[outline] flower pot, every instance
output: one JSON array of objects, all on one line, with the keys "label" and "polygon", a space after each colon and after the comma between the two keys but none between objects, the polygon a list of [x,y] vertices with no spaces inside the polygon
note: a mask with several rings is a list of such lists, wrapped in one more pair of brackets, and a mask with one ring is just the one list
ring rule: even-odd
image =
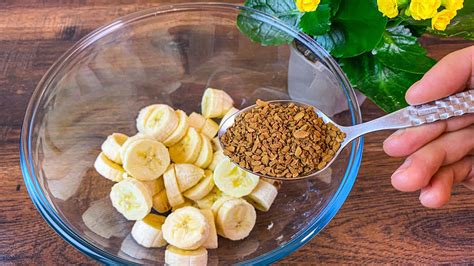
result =
[{"label": "flower pot", "polygon": [[[329,116],[333,116],[344,111],[348,110],[347,98],[339,87],[341,86],[334,74],[307,49],[297,44],[290,45],[290,57],[288,71],[288,90],[289,94],[292,99],[310,104],[318,108]],[[363,103],[366,97],[356,90],[356,94],[359,105]],[[342,93],[333,93],[339,91]]]}]

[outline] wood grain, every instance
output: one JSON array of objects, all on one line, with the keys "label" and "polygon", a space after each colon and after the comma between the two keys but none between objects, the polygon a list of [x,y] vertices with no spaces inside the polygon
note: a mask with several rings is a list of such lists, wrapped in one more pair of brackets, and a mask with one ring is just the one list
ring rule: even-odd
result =
[{"label": "wood grain", "polygon": [[[18,143],[23,114],[32,91],[50,65],[64,52],[83,36],[97,27],[120,16],[164,3],[175,3],[180,1],[104,1],[81,0],[57,1],[19,1],[7,0],[0,3],[0,196],[0,264],[97,264],[64,241],[45,223],[33,205],[25,188],[19,166]],[[286,264],[337,263],[464,263],[474,262],[474,211],[474,194],[461,187],[455,189],[450,204],[439,210],[430,210],[420,207],[417,193],[403,193],[395,191],[390,184],[390,175],[402,161],[387,157],[380,147],[388,132],[372,134],[366,137],[363,163],[356,183],[349,197],[341,210],[326,228],[308,244],[279,263]],[[439,58],[452,51],[473,44],[459,39],[439,40],[433,37],[424,37],[423,42],[434,58]],[[367,102],[362,105],[364,119],[370,120],[383,114],[373,103]]]}]

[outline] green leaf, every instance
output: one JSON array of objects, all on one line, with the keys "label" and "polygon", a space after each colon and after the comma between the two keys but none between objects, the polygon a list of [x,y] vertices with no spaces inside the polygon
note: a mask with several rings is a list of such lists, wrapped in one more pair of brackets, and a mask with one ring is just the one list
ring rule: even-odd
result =
[{"label": "green leaf", "polygon": [[415,74],[402,71],[398,71],[390,68],[381,63],[379,60],[369,53],[364,54],[353,58],[344,59],[340,59],[339,62],[344,71],[347,75],[352,85],[360,91],[386,112],[392,112],[407,106],[404,96],[408,88],[423,76],[420,74]]},{"label": "green leaf", "polygon": [[316,11],[304,13],[299,24],[302,31],[312,36],[322,35],[329,31],[331,23],[330,19],[331,13],[330,15],[331,9],[329,4],[320,4]]},{"label": "green leaf", "polygon": [[412,35],[409,29],[403,26],[395,26],[397,27],[387,28],[382,39],[377,47],[371,51],[372,53],[378,61],[389,67],[394,69],[416,74],[423,74],[427,71],[434,65],[436,61],[426,56],[427,52],[417,41],[417,38]]},{"label": "green leaf", "polygon": [[[242,11],[237,18],[237,25],[239,29],[253,41],[261,43],[263,45],[278,45],[291,43],[294,38],[288,34],[268,23],[260,21],[250,12]],[[296,28],[300,21],[302,13],[297,10],[294,0],[247,0],[244,5],[251,8],[261,11],[276,17],[291,27],[295,27]]]},{"label": "green leaf", "polygon": [[323,3],[328,2],[330,3],[331,11],[331,15],[334,16],[337,12],[339,9],[339,5],[340,7],[341,0],[324,0],[320,2]]},{"label": "green leaf", "polygon": [[326,34],[314,37],[315,41],[319,43],[325,50],[329,52],[333,51],[338,44],[346,42],[345,41],[345,36],[343,32],[339,29],[337,28],[333,28]]},{"label": "green leaf", "polygon": [[431,27],[428,28],[428,32],[432,34],[448,37],[462,37],[470,40],[474,40],[474,0],[470,0],[468,1],[464,1],[464,7],[458,11],[456,16],[447,27],[445,31],[439,31],[431,29]]},{"label": "green leaf", "polygon": [[[333,42],[331,51],[329,50],[334,57],[343,58],[353,57],[372,50],[379,42],[385,29],[388,20],[378,10],[377,5],[375,0],[351,0],[349,1],[341,1],[338,11],[333,20],[330,32],[315,39],[327,43]],[[333,32],[337,32],[338,35],[342,33],[345,37],[341,38],[334,38]]]}]

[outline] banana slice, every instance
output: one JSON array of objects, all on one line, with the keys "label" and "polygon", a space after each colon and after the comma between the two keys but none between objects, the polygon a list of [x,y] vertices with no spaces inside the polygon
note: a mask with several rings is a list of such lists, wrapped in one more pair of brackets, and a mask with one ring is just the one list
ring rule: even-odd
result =
[{"label": "banana slice", "polygon": [[163,178],[157,178],[159,179],[148,181],[142,181],[142,183],[144,183],[147,188],[149,192],[152,197],[163,190],[164,190],[164,182]]},{"label": "banana slice", "polygon": [[214,187],[214,184],[213,175],[212,171],[206,170],[205,169],[204,174],[205,177],[200,180],[196,185],[189,189],[185,192],[183,194],[185,197],[195,201],[199,200],[203,198],[211,192]]},{"label": "banana slice", "polygon": [[168,200],[170,206],[177,206],[185,202],[185,200],[182,195],[180,191],[175,172],[175,168],[174,165],[170,165],[166,171],[163,175],[165,189]]},{"label": "banana slice", "polygon": [[174,164],[176,178],[179,188],[180,192],[183,192],[187,190],[195,185],[201,180],[204,175],[204,170],[192,164]]},{"label": "banana slice", "polygon": [[256,212],[253,206],[244,200],[242,199],[233,199],[223,203],[223,204],[219,209],[217,213],[216,220],[217,230],[218,234],[222,236],[231,240],[239,240],[243,239],[249,235],[254,226],[256,222]]},{"label": "banana slice", "polygon": [[144,184],[137,180],[133,179],[125,179],[114,185],[111,190],[110,195],[111,200],[113,205],[126,219],[131,220],[139,220],[144,218],[151,210],[152,203],[152,199],[149,193],[147,188]]},{"label": "banana slice", "polygon": [[254,190],[247,196],[244,198],[257,209],[265,212],[269,210],[275,199],[278,193],[277,188],[273,185],[265,181],[261,180],[258,183],[258,184]]},{"label": "banana slice", "polygon": [[[152,197],[154,196],[163,190],[164,190],[164,183],[163,178],[157,178],[159,179],[148,181],[141,181],[147,188],[149,192],[149,193]],[[134,179],[132,176],[127,174],[128,173],[123,173],[123,179]]]},{"label": "banana slice", "polygon": [[117,182],[121,181],[123,179],[123,175],[126,171],[120,165],[115,163],[107,158],[107,157],[102,151],[98,156],[94,163],[94,167],[99,174],[104,177],[112,181]]},{"label": "banana slice", "polygon": [[145,120],[145,124],[142,126],[145,134],[153,137],[160,142],[164,140],[174,132],[178,125],[179,119],[177,114],[174,109],[167,105],[159,104],[154,106],[153,110],[151,112]]},{"label": "banana slice", "polygon": [[201,209],[211,209],[211,208],[213,204],[216,200],[224,195],[222,191],[221,191],[215,186],[210,193],[203,198],[195,201],[197,206]]},{"label": "banana slice", "polygon": [[170,245],[168,245],[165,252],[165,264],[172,266],[203,266],[207,265],[208,253],[206,249],[202,247],[194,250],[183,250]]},{"label": "banana slice", "polygon": [[187,199],[185,199],[185,202],[179,205],[175,206],[172,207],[171,211],[173,212],[180,208],[186,207],[188,206],[192,206],[193,204],[193,202]]},{"label": "banana slice", "polygon": [[194,128],[190,127],[187,131],[186,135],[176,144],[169,148],[169,153],[172,161],[176,163],[194,163],[198,157],[201,149],[202,143],[202,139],[199,133]]},{"label": "banana slice", "polygon": [[196,129],[198,132],[202,132],[201,131],[204,126],[206,122],[206,118],[204,117],[200,114],[193,112],[189,115],[189,126]]},{"label": "banana slice", "polygon": [[202,134],[201,133],[202,143],[201,149],[197,160],[193,163],[197,166],[204,169],[208,167],[211,164],[213,156],[212,144],[210,139],[206,136]]},{"label": "banana slice", "polygon": [[178,209],[170,214],[165,221],[162,228],[165,240],[170,244],[179,248],[187,250],[191,250],[199,248],[207,240],[209,233],[209,225],[203,214],[196,208],[188,206]]},{"label": "banana slice", "polygon": [[170,157],[168,151],[164,145],[158,141],[147,139],[139,139],[128,145],[122,154],[123,166],[126,171],[136,179],[146,181],[156,179],[162,175],[170,163]]},{"label": "banana slice", "polygon": [[153,196],[152,201],[152,205],[153,209],[157,211],[159,213],[165,213],[172,209],[169,203],[167,195],[166,190],[163,190]]},{"label": "banana slice", "polygon": [[215,217],[217,214],[220,208],[226,202],[230,200],[235,199],[235,198],[224,194],[220,197],[212,204],[211,209],[211,210]]},{"label": "banana slice", "polygon": [[219,127],[222,126],[223,122],[225,121],[231,116],[241,110],[238,109],[233,107],[227,111],[223,117],[220,122]]},{"label": "banana slice", "polygon": [[218,137],[214,137],[212,140],[212,147],[214,152],[216,151],[223,150],[221,145],[220,144]]},{"label": "banana slice", "polygon": [[228,158],[228,157],[224,155],[223,150],[218,150],[214,152],[212,161],[208,168],[209,169],[213,171],[214,171],[218,164],[225,159]]},{"label": "banana slice", "polygon": [[220,162],[217,166],[214,171],[214,181],[217,187],[226,194],[238,198],[250,194],[257,185],[259,181],[259,177],[253,174],[247,172],[241,169],[236,165],[230,161],[230,159],[226,158]]},{"label": "banana slice", "polygon": [[102,151],[109,159],[118,164],[122,164],[122,161],[120,153],[121,147],[128,138],[129,137],[125,135],[120,133],[114,133],[110,135],[109,135],[102,145],[101,144],[101,149]]},{"label": "banana slice", "polygon": [[214,120],[207,118],[204,125],[200,132],[206,136],[211,139],[215,137],[217,135],[219,128],[219,126]]},{"label": "banana slice", "polygon": [[212,89],[214,88],[208,88],[204,93],[202,98],[201,105],[201,111],[202,115],[206,118],[221,118],[231,109],[233,105],[233,101],[231,97],[227,93],[222,90]]},{"label": "banana slice", "polygon": [[218,239],[214,216],[211,210],[207,209],[204,209],[200,211],[203,214],[207,221],[209,225],[209,235],[207,239],[203,244],[202,246],[207,249],[214,249],[218,248]]},{"label": "banana slice", "polygon": [[185,136],[189,126],[187,114],[181,110],[177,110],[176,113],[178,117],[179,121],[177,126],[173,133],[166,138],[163,142],[165,146],[169,147],[176,144],[177,143]]},{"label": "banana slice", "polygon": [[153,214],[149,214],[142,220],[136,221],[131,231],[131,235],[137,243],[143,246],[148,248],[157,247],[164,247],[167,243],[163,237],[162,230],[162,226],[166,218],[167,217],[159,215]]},{"label": "banana slice", "polygon": [[124,157],[124,153],[130,145],[136,141],[143,139],[154,140],[155,140],[153,137],[146,135],[142,133],[137,133],[136,135],[129,137],[128,138],[122,145],[120,151],[120,157],[122,158]]},{"label": "banana slice", "polygon": [[149,118],[153,111],[159,106],[161,105],[157,104],[153,104],[155,105],[150,105],[145,107],[140,110],[136,120],[136,126],[138,131],[142,133],[146,132],[145,131],[145,126],[146,122]]}]

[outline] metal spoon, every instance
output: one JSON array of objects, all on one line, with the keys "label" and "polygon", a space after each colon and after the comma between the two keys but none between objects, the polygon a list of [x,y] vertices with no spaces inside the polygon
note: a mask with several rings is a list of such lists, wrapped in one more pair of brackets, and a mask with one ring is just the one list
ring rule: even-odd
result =
[{"label": "metal spoon", "polygon": [[[399,129],[419,126],[423,124],[436,122],[436,121],[448,119],[452,117],[461,116],[467,114],[474,113],[474,90],[469,90],[436,101],[421,105],[407,107],[371,121],[351,126],[342,126],[337,124],[317,108],[313,107],[318,116],[322,118],[325,123],[329,122],[339,128],[342,132],[346,133],[346,137],[333,157],[324,168],[306,175],[292,178],[268,176],[252,172],[252,170],[237,165],[244,170],[263,177],[280,180],[297,180],[312,177],[323,171],[331,165],[340,153],[342,149],[354,139],[371,132],[390,129]],[[239,111],[228,118],[222,123],[219,129],[218,134],[219,141],[222,147],[221,137],[234,122],[235,117],[257,106],[253,105]],[[280,100],[276,101],[267,101],[270,103],[293,103],[300,106],[311,106],[307,104],[290,100]]]}]

